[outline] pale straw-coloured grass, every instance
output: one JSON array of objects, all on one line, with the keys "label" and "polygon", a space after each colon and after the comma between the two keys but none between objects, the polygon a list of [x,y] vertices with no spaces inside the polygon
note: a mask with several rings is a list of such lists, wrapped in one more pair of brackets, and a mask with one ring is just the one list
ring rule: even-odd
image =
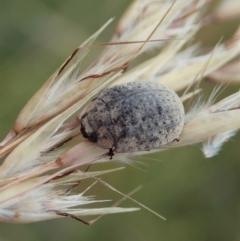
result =
[{"label": "pale straw-coloured grass", "polygon": [[[97,59],[87,68],[82,69],[82,62],[90,49],[102,45],[93,43],[102,31],[106,30],[112,19],[108,22],[73,52],[69,57],[28,102],[20,112],[13,128],[0,144],[0,158],[5,159],[0,167],[0,220],[4,222],[22,223],[27,222],[33,222],[67,216],[77,219],[78,216],[91,215],[102,215],[110,213],[133,211],[139,208],[122,208],[113,206],[104,208],[81,208],[81,205],[89,204],[95,202],[104,202],[85,195],[85,192],[72,194],[71,190],[79,184],[82,179],[91,178],[103,183],[97,176],[116,170],[109,170],[96,172],[86,171],[81,171],[81,167],[99,162],[105,162],[110,161],[106,150],[82,138],[79,129],[79,120],[93,98],[103,89],[109,86],[135,81],[156,81],[162,83],[177,92],[184,92],[180,97],[185,104],[186,112],[185,125],[179,141],[170,143],[160,148],[146,152],[115,154],[114,159],[119,161],[126,162],[133,157],[197,143],[204,143],[202,150],[206,157],[217,155],[225,141],[234,135],[240,127],[240,92],[236,92],[216,103],[214,96],[204,103],[199,100],[195,106],[192,99],[198,99],[201,95],[200,82],[205,78],[220,84],[240,84],[240,78],[238,69],[240,48],[239,31],[229,40],[223,44],[220,40],[214,48],[203,51],[199,44],[194,43],[194,37],[198,30],[203,28],[212,21],[222,22],[238,16],[236,8],[223,7],[224,1],[215,11],[205,16],[205,9],[211,1],[199,0],[155,1],[139,0],[134,2],[124,14],[118,25],[115,33],[109,43],[104,44],[104,49]],[[142,53],[149,51],[156,55],[128,70],[128,65]],[[105,183],[109,188],[114,189]]]}]

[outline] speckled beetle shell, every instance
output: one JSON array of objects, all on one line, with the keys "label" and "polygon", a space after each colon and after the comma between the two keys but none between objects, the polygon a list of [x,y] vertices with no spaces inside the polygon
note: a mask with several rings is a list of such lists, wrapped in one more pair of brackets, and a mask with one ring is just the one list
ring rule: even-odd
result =
[{"label": "speckled beetle shell", "polygon": [[175,92],[168,88],[160,84],[153,82],[132,82],[115,86],[104,90],[94,99],[93,104],[90,110],[81,117],[81,131],[83,136],[93,142],[97,142],[97,145],[110,150],[109,155],[113,155],[113,152],[124,153],[149,150],[154,149],[178,139],[184,124],[184,109],[181,101]]}]

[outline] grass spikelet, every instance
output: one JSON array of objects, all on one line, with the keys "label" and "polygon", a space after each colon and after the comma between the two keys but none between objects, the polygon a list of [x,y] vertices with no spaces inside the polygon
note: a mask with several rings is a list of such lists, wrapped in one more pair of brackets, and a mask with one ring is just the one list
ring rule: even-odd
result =
[{"label": "grass spikelet", "polygon": [[[81,182],[86,179],[95,180],[127,198],[127,196],[100,179],[95,177],[116,170],[92,171],[83,171],[89,166],[104,162],[111,162],[108,155],[108,150],[103,149],[83,138],[79,130],[81,116],[85,113],[92,101],[100,91],[110,86],[135,81],[156,81],[165,85],[178,92],[187,112],[184,127],[179,140],[149,151],[132,153],[115,153],[113,159],[118,161],[122,164],[134,164],[133,157],[160,152],[178,147],[186,146],[198,143],[204,143],[202,150],[205,156],[209,158],[218,154],[224,142],[235,135],[240,127],[240,92],[232,93],[218,101],[214,92],[207,102],[203,104],[202,97],[205,89],[201,86],[204,80],[210,80],[215,83],[224,85],[239,84],[240,80],[238,67],[240,50],[239,30],[227,41],[219,41],[215,46],[204,49],[194,39],[197,33],[203,29],[214,20],[229,21],[232,9],[228,8],[224,11],[219,7],[217,11],[207,15],[204,10],[208,8],[211,1],[199,0],[155,1],[138,0],[133,2],[120,20],[112,37],[108,43],[95,43],[97,37],[112,23],[112,19],[105,23],[101,28],[74,51],[28,102],[20,112],[12,129],[0,144],[0,157],[3,161],[0,167],[0,221],[14,223],[26,223],[64,217],[69,217],[89,225],[78,216],[91,215],[101,215],[115,213],[135,211],[139,208],[104,207],[100,208],[82,208],[83,205],[104,202],[86,194],[89,188],[73,193],[75,187],[81,187]],[[84,60],[92,48],[104,48],[99,56],[88,66],[84,66]],[[148,59],[140,60],[143,54],[151,55]],[[197,104],[193,105],[194,99]]]},{"label": "grass spikelet", "polygon": [[235,135],[237,131],[235,130],[231,131],[224,132],[215,136],[211,137],[205,142],[203,143],[202,152],[204,153],[205,157],[210,158],[218,154],[221,149],[221,148],[225,141],[226,142],[233,136]]}]

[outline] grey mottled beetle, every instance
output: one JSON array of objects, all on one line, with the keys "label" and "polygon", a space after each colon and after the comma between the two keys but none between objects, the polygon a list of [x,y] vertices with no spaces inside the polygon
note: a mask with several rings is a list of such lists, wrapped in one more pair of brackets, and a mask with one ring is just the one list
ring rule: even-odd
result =
[{"label": "grey mottled beetle", "polygon": [[109,149],[109,155],[112,159],[114,152],[123,153],[127,153],[139,151],[144,151],[154,149],[178,139],[184,124],[184,109],[181,101],[175,92],[168,88],[160,84],[153,82],[131,82],[126,84],[118,85],[105,89],[96,97],[90,110],[81,117],[81,134],[91,142],[95,142],[102,148]]}]

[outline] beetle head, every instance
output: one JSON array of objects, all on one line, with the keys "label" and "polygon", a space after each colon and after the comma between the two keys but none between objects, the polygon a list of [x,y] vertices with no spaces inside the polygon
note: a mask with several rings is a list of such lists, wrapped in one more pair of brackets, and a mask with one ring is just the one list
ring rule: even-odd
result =
[{"label": "beetle head", "polygon": [[81,121],[81,125],[80,129],[82,134],[84,138],[88,138],[89,141],[93,142],[97,142],[97,134],[92,128],[89,122],[88,117],[88,113],[86,113],[82,116]]}]

